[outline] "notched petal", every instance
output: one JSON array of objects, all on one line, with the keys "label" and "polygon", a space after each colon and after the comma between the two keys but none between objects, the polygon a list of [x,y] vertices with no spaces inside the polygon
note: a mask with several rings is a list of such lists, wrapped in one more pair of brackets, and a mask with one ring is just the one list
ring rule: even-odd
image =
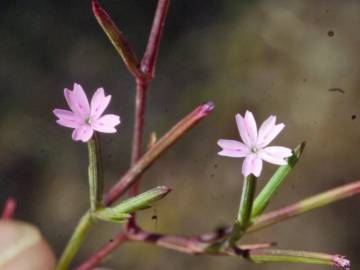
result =
[{"label": "notched petal", "polygon": [[280,165],[286,165],[287,163],[288,162],[284,159],[292,156],[292,151],[290,148],[279,146],[270,146],[272,147],[267,147],[262,150],[259,154],[260,156],[263,160],[273,164]]},{"label": "notched petal", "polygon": [[86,125],[84,125],[77,128],[75,128],[72,134],[72,139],[75,141],[81,141],[85,142],[89,141],[93,134],[93,130],[90,126]]},{"label": "notched petal", "polygon": [[243,163],[242,170],[242,174],[246,177],[250,175],[250,174],[254,174],[254,176],[259,177],[261,173],[262,169],[262,161],[260,157],[258,155],[254,154],[249,154],[245,159]]},{"label": "notched petal", "polygon": [[219,155],[233,157],[243,157],[247,156],[250,152],[249,148],[241,142],[234,140],[219,139],[217,143],[219,146],[223,148],[223,150],[218,153]]},{"label": "notched petal", "polygon": [[90,104],[91,110],[91,116],[94,118],[99,118],[108,106],[111,100],[111,95],[105,96],[104,89],[102,88],[98,88],[96,92],[94,94],[91,100],[91,106]]},{"label": "notched petal", "polygon": [[252,144],[256,144],[258,135],[257,134],[257,126],[253,113],[249,111],[246,111],[244,119],[246,124],[248,134],[250,139],[252,143]]},{"label": "notched petal", "polygon": [[246,124],[244,119],[240,114],[236,114],[235,119],[236,117],[236,122],[239,133],[242,140],[248,147],[250,147],[252,146],[252,142],[247,131],[247,129]]},{"label": "notched petal", "polygon": [[121,123],[120,118],[118,115],[111,114],[107,114],[94,121],[94,122],[92,125],[93,129],[100,132],[107,133],[115,133],[116,131],[115,126],[116,126]]}]

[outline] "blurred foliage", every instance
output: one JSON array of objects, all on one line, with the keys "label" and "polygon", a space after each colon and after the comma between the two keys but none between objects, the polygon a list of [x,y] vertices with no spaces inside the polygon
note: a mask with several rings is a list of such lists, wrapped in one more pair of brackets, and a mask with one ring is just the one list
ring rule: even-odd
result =
[{"label": "blurred foliage", "polygon": [[[141,223],[148,229],[160,232],[193,234],[211,230],[216,226],[231,223],[235,215],[242,183],[240,160],[218,157],[217,138],[238,138],[234,117],[235,113],[251,109],[260,122],[272,113],[287,126],[275,143],[292,147],[305,139],[307,148],[300,162],[269,207],[274,208],[326,189],[355,180],[360,173],[358,158],[360,139],[360,122],[359,62],[360,34],[356,27],[360,22],[360,2],[355,0],[342,1],[330,0],[308,1],[299,0],[281,1],[270,0],[250,1],[183,1],[172,1],[159,58],[156,77],[149,92],[145,142],[152,131],[162,134],[178,120],[204,100],[213,100],[217,106],[214,113],[173,147],[144,177],[143,189],[166,184],[174,189],[169,197],[140,214]],[[87,161],[86,146],[71,141],[70,130],[57,126],[52,115],[52,108],[66,106],[62,88],[72,86],[74,81],[81,83],[89,95],[101,85],[114,97],[109,111],[120,113],[123,125],[117,135],[103,136],[106,186],[110,186],[128,168],[133,118],[134,83],[121,61],[92,16],[89,1],[3,1],[0,10],[0,55],[0,203],[10,195],[18,199],[17,218],[38,224],[59,255],[81,214],[87,207]],[[359,249],[359,198],[354,198],[252,235],[243,241],[277,241],[280,247],[347,254],[352,259],[355,270],[360,263],[357,253]],[[105,263],[115,269],[239,269],[288,269],[288,265],[253,265],[236,258],[194,257],[150,246],[136,244],[124,246]],[[103,4],[140,55],[145,45],[157,1],[104,1]],[[118,231],[119,226],[99,224],[77,258],[78,262]],[[259,183],[259,187],[274,172],[275,166],[267,165]],[[328,269],[328,267],[292,265],[291,269]],[[157,220],[150,218],[156,213]]]}]

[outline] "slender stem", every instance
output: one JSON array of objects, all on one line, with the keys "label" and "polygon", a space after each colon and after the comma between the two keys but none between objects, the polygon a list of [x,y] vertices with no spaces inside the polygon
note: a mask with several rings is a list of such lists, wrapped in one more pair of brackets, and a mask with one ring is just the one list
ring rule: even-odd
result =
[{"label": "slender stem", "polygon": [[168,10],[170,1],[168,0],[159,0],[157,6],[152,26],[146,48],[143,58],[141,62],[141,68],[144,73],[148,75],[148,77],[152,78],[154,77],[155,69],[156,62],[160,46],[160,42],[163,31]]},{"label": "slender stem", "polygon": [[91,217],[91,213],[87,212],[80,220],[80,221],[77,226],[62,255],[56,267],[56,270],[67,270],[74,257],[80,248],[84,241],[92,225],[95,220]]},{"label": "slender stem", "polygon": [[89,140],[88,144],[89,164],[88,171],[88,175],[90,194],[90,209],[94,212],[97,208],[101,206],[102,202],[103,192],[104,181],[103,176],[103,172],[101,154],[101,150],[100,139],[97,133],[95,133],[92,139]]},{"label": "slender stem", "polygon": [[[146,107],[146,103],[147,91],[149,84],[147,81],[136,79],[136,89],[135,112],[135,120],[133,136],[132,152],[131,161],[131,165],[134,165],[138,161],[141,156],[142,152],[143,133],[144,127],[144,118]],[[138,194],[138,183],[139,179],[137,179],[130,190],[130,196],[134,196]]]},{"label": "slender stem", "polygon": [[90,196],[90,210],[82,217],[66,247],[57,265],[56,270],[63,270],[68,269],[68,267],[84,241],[95,219],[92,217],[92,213],[94,213],[98,208],[102,206],[103,189],[104,183],[102,163],[101,155],[101,151],[100,138],[96,132],[93,137],[89,140],[88,145],[89,164],[88,171],[88,176]]},{"label": "slender stem", "polygon": [[254,262],[259,263],[265,263],[271,262],[280,263],[284,262],[288,263],[292,263],[315,264],[328,265],[350,269],[350,261],[344,257],[339,255],[335,255],[322,253],[301,251],[290,250],[270,249],[256,249],[258,250],[253,250],[248,253],[248,259]]},{"label": "slender stem", "polygon": [[10,197],[10,199],[9,197],[5,203],[5,206],[3,210],[2,217],[3,220],[8,220],[12,219],[16,208],[16,202],[14,198]]},{"label": "slender stem", "polygon": [[[149,86],[149,82],[154,76],[154,72],[162,34],[169,4],[169,0],[159,0],[153,22],[146,49],[140,67],[136,56],[121,31],[116,26],[108,14],[101,7],[96,0],[92,0],[92,6],[93,12],[100,25],[124,61],[128,69],[136,79],[136,95],[135,118],[131,164],[134,165],[138,161],[142,154],[141,150],[143,134],[147,90]],[[128,189],[132,184],[133,186],[130,192],[130,196],[135,196],[138,192],[138,182],[142,172],[138,173],[124,185],[119,184],[121,188],[115,188],[111,190],[105,202],[108,206]],[[136,228],[135,215],[133,215],[128,223],[128,230],[132,230]],[[156,158],[147,165],[145,163],[145,167],[149,167]]]},{"label": "slender stem", "polygon": [[248,231],[255,231],[282,221],[299,215],[319,208],[330,204],[335,202],[355,195],[360,193],[360,180],[352,183],[335,188],[315,195],[283,208],[278,209],[268,213],[262,215],[254,220],[253,224],[248,229]]},{"label": "slender stem", "polygon": [[[146,107],[146,103],[147,91],[149,84],[148,80],[136,79],[136,86],[135,109],[135,115],[134,124],[133,139],[131,161],[131,165],[133,165],[138,161],[141,156],[142,152],[143,133],[144,127],[144,119]],[[139,187],[140,175],[134,182],[132,186],[129,191],[129,196],[136,196],[139,191]],[[130,229],[132,227],[136,226],[136,214],[132,213],[128,223],[126,224],[126,228]]]},{"label": "slender stem", "polygon": [[[248,228],[247,232],[258,230],[281,221],[301,214],[349,197],[356,195],[360,192],[360,180],[352,183],[338,187],[322,193],[318,194],[299,202],[300,205],[303,205],[302,212],[298,207],[294,207],[297,203],[287,207],[276,210],[261,216],[255,220],[253,225]],[[129,236],[131,241],[145,242],[182,252],[196,254],[209,252],[209,244],[219,241],[228,235],[232,232],[231,228],[225,228],[214,233],[208,233],[198,236],[177,236],[165,235],[143,232],[139,232]],[[110,242],[98,251],[91,258],[96,257],[96,254],[102,254],[101,260],[116,249],[122,242],[121,240],[117,245],[110,243]],[[342,256],[332,255],[333,261],[335,264],[341,266],[341,264],[346,265],[346,261]],[[256,260],[256,256],[261,254],[258,254],[253,253],[250,259]],[[118,243],[115,237],[114,242]],[[122,238],[120,233],[118,237]],[[240,250],[243,246],[239,246]]]},{"label": "slender stem", "polygon": [[[135,113],[135,119],[131,163],[132,165],[140,159],[142,153],[141,149],[143,136],[145,110],[146,106],[146,98],[150,80],[154,79],[154,72],[162,34],[169,4],[169,0],[159,0],[158,3],[148,41],[143,58],[141,62],[141,67],[142,74],[147,74],[146,78],[143,76],[137,76],[136,81],[136,90]],[[129,192],[130,196],[134,196],[138,194],[139,190],[139,185],[140,175],[134,182],[132,187]],[[136,221],[135,212],[130,219],[128,225],[129,227],[135,226]]]},{"label": "slender stem", "polygon": [[111,188],[109,192],[105,198],[105,204],[110,205],[117,199],[127,191],[137,178],[141,175],[173,144],[196,124],[207,116],[214,108],[213,102],[209,102],[199,106],[193,111],[185,117],[179,122],[170,130],[150,149],[127,171],[124,176],[120,178],[118,182]]},{"label": "slender stem", "polygon": [[120,232],[117,236],[109,241],[95,253],[80,265],[79,266],[74,269],[76,270],[91,270],[102,262],[104,258],[105,258],[127,240],[127,236],[124,232]]},{"label": "slender stem", "polygon": [[234,224],[233,229],[228,242],[231,247],[235,242],[239,240],[246,231],[246,230],[249,225],[252,208],[255,193],[256,183],[256,177],[252,174],[244,178],[243,188],[241,196],[240,205],[238,212],[237,218]]},{"label": "slender stem", "polygon": [[148,243],[185,253],[193,254],[210,255],[237,256],[242,256],[250,261],[258,263],[265,262],[280,262],[297,263],[318,264],[329,265],[337,267],[342,267],[346,269],[350,269],[350,261],[343,256],[339,255],[311,252],[288,250],[273,249],[267,248],[272,245],[268,243],[261,244],[243,245],[230,247],[226,250],[222,249],[210,249],[208,244],[200,241],[196,238],[187,237],[171,236],[145,232],[141,230],[135,234],[129,236],[129,240]]}]

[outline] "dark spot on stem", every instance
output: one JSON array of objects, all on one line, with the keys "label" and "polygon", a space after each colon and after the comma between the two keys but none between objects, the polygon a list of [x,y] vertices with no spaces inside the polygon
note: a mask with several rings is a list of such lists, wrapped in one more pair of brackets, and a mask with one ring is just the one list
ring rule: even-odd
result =
[{"label": "dark spot on stem", "polygon": [[225,236],[227,232],[227,226],[223,226],[225,225],[222,226],[218,226],[215,230],[215,231],[217,238],[221,238]]},{"label": "dark spot on stem", "polygon": [[333,37],[335,34],[333,30],[329,30],[327,34],[328,34],[329,37]]},{"label": "dark spot on stem", "polygon": [[352,121],[353,120],[355,120],[357,116],[354,114],[351,116]]}]

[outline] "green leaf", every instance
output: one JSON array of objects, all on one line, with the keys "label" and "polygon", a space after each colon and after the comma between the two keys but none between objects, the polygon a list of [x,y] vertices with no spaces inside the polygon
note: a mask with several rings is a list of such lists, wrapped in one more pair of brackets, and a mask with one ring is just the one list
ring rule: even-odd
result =
[{"label": "green leaf", "polygon": [[288,164],[286,165],[280,166],[264,187],[256,198],[254,202],[251,217],[255,218],[263,213],[267,206],[270,200],[279,188],[285,179],[295,166],[302,154],[305,147],[305,141],[299,145],[293,150],[293,154],[288,160]]},{"label": "green leaf", "polygon": [[115,211],[119,213],[131,213],[136,211],[145,209],[151,207],[151,204],[161,199],[167,195],[171,190],[169,187],[164,186],[160,186],[140,194],[134,197],[132,197],[122,202],[116,206],[112,208]]},{"label": "green leaf", "polygon": [[99,209],[94,213],[97,218],[101,220],[118,223],[126,223],[131,216],[130,214],[124,213],[119,213],[114,210],[115,209],[109,208],[101,208],[103,209]]},{"label": "green leaf", "polygon": [[139,210],[143,210],[151,207],[151,204],[161,199],[167,195],[171,190],[170,188],[164,186],[160,186],[128,199],[122,202],[114,207],[100,208],[94,213],[96,217],[102,220],[113,222],[121,223],[125,223],[131,217],[130,213],[132,213]]}]

